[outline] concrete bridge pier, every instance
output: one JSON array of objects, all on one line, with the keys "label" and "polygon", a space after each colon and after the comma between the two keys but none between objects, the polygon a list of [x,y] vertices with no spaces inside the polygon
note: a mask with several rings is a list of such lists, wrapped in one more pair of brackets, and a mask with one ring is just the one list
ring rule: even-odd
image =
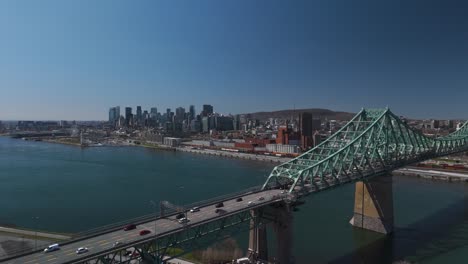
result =
[{"label": "concrete bridge pier", "polygon": [[293,218],[292,209],[289,205],[285,205],[285,206],[275,209],[275,215],[276,221],[273,222],[273,229],[276,235],[277,249],[277,257],[278,263],[283,264],[290,264],[294,262],[292,256],[293,234]]},{"label": "concrete bridge pier", "polygon": [[[276,207],[270,206],[250,211],[256,216],[260,216],[259,213],[260,212],[271,221],[272,229],[276,236],[276,242],[277,252],[276,263],[283,264],[289,264],[293,263],[292,257],[293,227],[293,221],[292,208],[286,204],[281,204],[281,206]],[[261,221],[261,217],[256,217],[251,222],[251,227],[249,235],[249,258],[252,260],[268,260],[267,230],[264,224],[259,224],[253,221]]]},{"label": "concrete bridge pier", "polygon": [[261,209],[251,210],[251,214],[256,217],[251,220],[250,224],[249,241],[249,258],[252,260],[258,260],[256,259],[267,260],[268,258],[268,251],[267,234],[266,225],[259,225],[260,218],[259,215]]},{"label": "concrete bridge pier", "polygon": [[381,176],[377,176],[365,181],[360,181],[355,184],[355,194],[354,215],[350,222],[353,226],[381,233],[386,234],[393,232],[393,225],[394,221],[393,214],[393,197],[392,178],[391,174]]}]

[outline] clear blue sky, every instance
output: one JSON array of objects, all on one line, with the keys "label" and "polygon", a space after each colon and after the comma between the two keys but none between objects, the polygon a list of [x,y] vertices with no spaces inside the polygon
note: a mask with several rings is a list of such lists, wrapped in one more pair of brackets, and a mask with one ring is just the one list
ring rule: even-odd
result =
[{"label": "clear blue sky", "polygon": [[331,0],[277,1],[273,0],[205,1],[118,1],[114,0],[46,1],[0,1],[0,119],[107,119],[108,107],[116,105],[148,108],[154,106],[161,110],[194,104],[198,113],[203,103],[213,104],[216,112],[231,113],[298,108],[323,108],[357,112],[362,107],[390,107],[395,113],[411,117],[468,118],[468,1],[419,1]]}]

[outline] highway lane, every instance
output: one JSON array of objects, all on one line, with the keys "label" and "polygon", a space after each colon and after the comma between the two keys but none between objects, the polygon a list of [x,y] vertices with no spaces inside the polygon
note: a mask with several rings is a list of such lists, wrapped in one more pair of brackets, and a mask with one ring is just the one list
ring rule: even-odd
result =
[{"label": "highway lane", "polygon": [[[36,253],[12,260],[6,263],[25,264],[42,263],[51,264],[80,261],[87,255],[95,253],[112,248],[115,242],[130,243],[159,234],[169,232],[176,232],[181,231],[187,226],[195,225],[212,221],[217,217],[221,217],[216,211],[215,204],[207,206],[201,207],[199,212],[192,213],[188,213],[187,217],[190,221],[186,224],[180,224],[174,216],[169,217],[146,222],[137,226],[135,230],[125,231],[122,229],[87,239],[62,246],[60,250],[48,253]],[[224,205],[223,209],[227,212],[223,216],[228,215],[232,212],[238,212],[247,210],[280,200],[282,196],[287,194],[281,194],[281,190],[269,190],[258,193],[248,194],[242,197],[244,201],[238,202],[234,199],[223,201]],[[80,247],[87,247],[90,252],[79,255],[75,253],[76,249]],[[150,230],[151,234],[140,236],[139,232],[145,229]],[[248,201],[255,201],[255,205],[248,205]],[[259,200],[260,197],[264,197],[264,200]]]}]

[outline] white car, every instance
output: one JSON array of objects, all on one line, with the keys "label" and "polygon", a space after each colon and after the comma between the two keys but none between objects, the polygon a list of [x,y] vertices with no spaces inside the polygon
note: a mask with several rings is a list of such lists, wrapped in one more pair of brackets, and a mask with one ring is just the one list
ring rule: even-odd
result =
[{"label": "white car", "polygon": [[200,211],[200,208],[198,207],[194,207],[189,211],[192,213]]},{"label": "white car", "polygon": [[52,252],[56,250],[59,250],[60,248],[59,244],[54,244],[50,245],[46,248],[44,250],[45,253]]},{"label": "white car", "polygon": [[182,218],[178,220],[179,222],[179,223],[183,224],[184,223],[188,223],[190,220],[189,219],[184,217],[185,218]]},{"label": "white car", "polygon": [[248,206],[252,206],[256,204],[255,203],[254,201],[249,201],[248,204]]},{"label": "white car", "polygon": [[76,254],[80,254],[88,252],[88,248],[84,247],[81,247],[76,250]]},{"label": "white car", "polygon": [[117,241],[113,243],[113,247],[116,247],[122,244],[121,242]]}]

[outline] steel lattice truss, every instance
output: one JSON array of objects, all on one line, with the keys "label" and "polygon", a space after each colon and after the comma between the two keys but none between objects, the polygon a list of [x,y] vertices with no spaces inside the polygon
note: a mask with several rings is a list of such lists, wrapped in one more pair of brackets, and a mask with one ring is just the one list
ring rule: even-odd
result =
[{"label": "steel lattice truss", "polygon": [[[78,263],[97,264],[124,263],[133,263],[133,261],[143,259],[148,263],[160,264],[198,248],[202,248],[215,242],[239,233],[273,221],[268,215],[263,214],[261,209],[259,214],[255,214],[250,210],[245,210],[205,223],[193,226],[187,226],[187,228],[180,231],[168,234],[159,235],[129,244],[111,248],[109,250],[98,253],[78,262]],[[175,254],[169,250],[175,248],[181,249],[180,253]],[[122,253],[131,248],[131,255],[126,257]]]},{"label": "steel lattice truss", "polygon": [[468,151],[468,122],[455,132],[445,137],[433,138],[427,137],[410,127],[388,109],[363,109],[348,123],[328,139],[309,151],[294,159],[275,167],[263,187],[265,189],[281,186],[288,187],[291,193],[300,190],[317,191],[341,184],[385,173],[394,169],[419,161],[460,152]]}]

